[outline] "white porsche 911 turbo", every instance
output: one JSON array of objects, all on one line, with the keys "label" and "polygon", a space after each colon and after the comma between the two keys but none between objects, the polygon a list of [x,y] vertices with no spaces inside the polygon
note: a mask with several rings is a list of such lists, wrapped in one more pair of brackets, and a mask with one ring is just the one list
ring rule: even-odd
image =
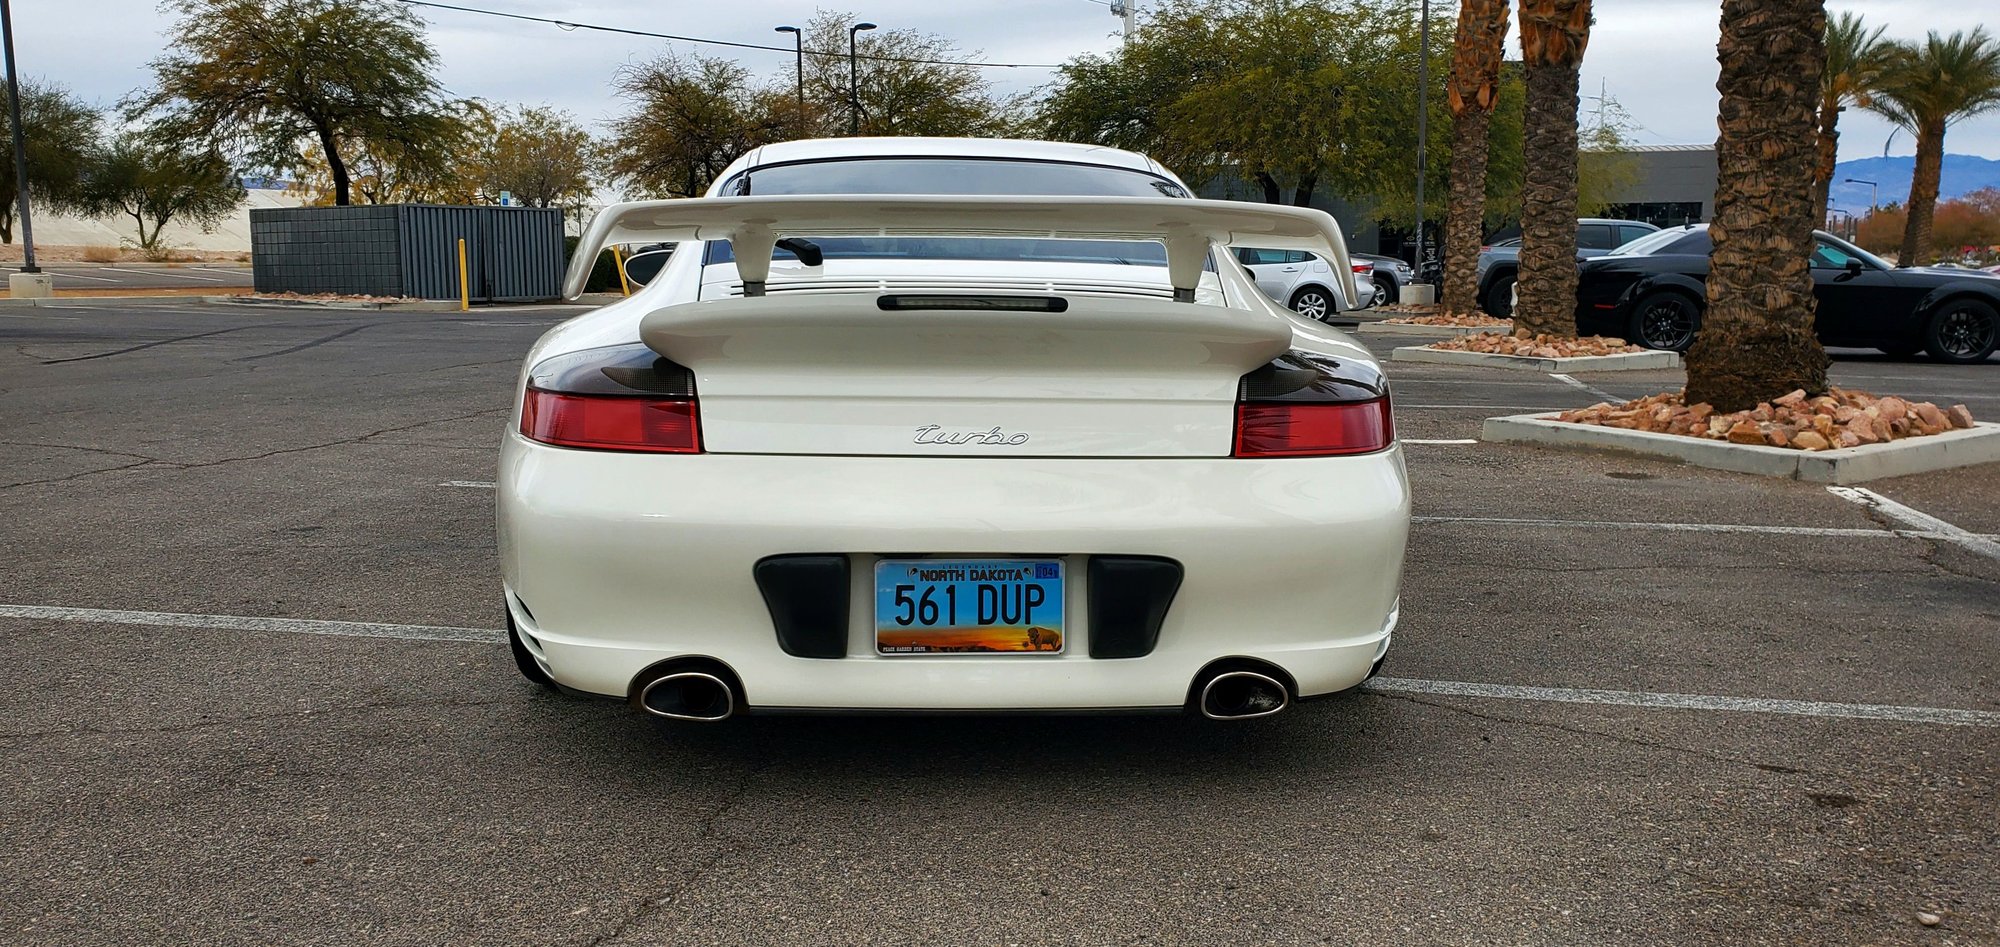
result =
[{"label": "white porsche 911 turbo", "polygon": [[898,138],[803,141],[762,147],[732,164],[706,198],[617,204],[598,214],[578,246],[565,289],[575,297],[604,245],[677,243],[659,276],[634,295],[551,329],[527,356],[498,472],[499,537],[513,651],[523,674],[544,686],[620,698],[662,717],[715,721],[743,712],[1191,710],[1217,719],[1268,716],[1302,698],[1354,688],[1379,668],[1396,625],[1410,498],[1383,373],[1367,351],[1339,332],[1271,302],[1224,247],[1301,248],[1353,271],[1336,221],[1314,209],[1192,199],[1174,175],[1142,155],[1092,146],[1020,141]]}]

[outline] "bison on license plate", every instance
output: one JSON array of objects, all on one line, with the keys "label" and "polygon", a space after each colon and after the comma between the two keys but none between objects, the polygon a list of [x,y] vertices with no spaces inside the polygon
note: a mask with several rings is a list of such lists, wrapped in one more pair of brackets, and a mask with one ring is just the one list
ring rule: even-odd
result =
[{"label": "bison on license plate", "polygon": [[1050,559],[921,559],[879,561],[876,566],[875,622],[878,651],[883,654],[990,653],[1062,653],[1064,646],[1065,610],[1062,560]]}]

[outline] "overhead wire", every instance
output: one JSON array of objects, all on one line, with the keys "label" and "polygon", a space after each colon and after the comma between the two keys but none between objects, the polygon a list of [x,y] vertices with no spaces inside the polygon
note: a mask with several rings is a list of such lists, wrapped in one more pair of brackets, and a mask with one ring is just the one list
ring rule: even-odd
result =
[{"label": "overhead wire", "polygon": [[[433,8],[547,24],[569,31],[587,30],[736,48],[791,53],[797,52],[796,47],[761,44],[661,33],[643,30],[569,21],[437,2],[433,0],[397,0],[409,6]],[[997,68],[1058,69],[1062,64],[1004,63],[891,56],[856,52],[854,58],[873,61]],[[814,55],[848,57],[848,52],[809,49],[803,51]]]}]

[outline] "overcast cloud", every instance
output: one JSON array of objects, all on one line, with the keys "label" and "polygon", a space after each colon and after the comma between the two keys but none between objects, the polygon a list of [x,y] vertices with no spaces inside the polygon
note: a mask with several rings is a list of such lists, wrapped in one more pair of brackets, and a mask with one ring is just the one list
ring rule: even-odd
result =
[{"label": "overcast cloud", "polygon": [[[756,43],[786,43],[771,27],[808,20],[817,6],[845,9],[882,25],[941,34],[994,62],[1057,63],[1076,54],[1115,48],[1119,21],[1093,0],[857,0],[839,5],[798,0],[722,3],[687,0],[448,0],[458,4],[554,18]],[[689,45],[432,9],[420,9],[442,58],[442,78],[454,94],[501,102],[555,105],[600,128],[620,110],[607,83],[618,65]],[[1718,0],[1596,0],[1597,22],[1582,69],[1584,95],[1596,95],[1601,82],[1643,128],[1635,136],[1641,143],[1702,143],[1714,140]],[[60,83],[105,106],[150,81],[145,63],[157,54],[172,23],[153,3],[136,0],[16,0],[13,12],[22,73]],[[1830,10],[1860,10],[1895,37],[1920,37],[1926,28],[1947,31],[1980,25],[1987,3],[1962,0],[1872,0],[1830,3]],[[1842,159],[1880,155],[1893,127],[1868,113],[1851,110],[1843,120]],[[1991,113],[1953,128],[1946,142],[1951,152],[2000,157],[2000,114]],[[705,54],[735,57],[762,75],[788,75],[791,53],[700,47]],[[1001,92],[1028,91],[1050,80],[1048,69],[992,69],[987,71]],[[1900,132],[1889,149],[1894,155],[1911,153],[1911,138]],[[1433,0],[1434,8],[1453,9],[1452,0]],[[1448,45],[1451,36],[1436,34],[1432,41]]]}]

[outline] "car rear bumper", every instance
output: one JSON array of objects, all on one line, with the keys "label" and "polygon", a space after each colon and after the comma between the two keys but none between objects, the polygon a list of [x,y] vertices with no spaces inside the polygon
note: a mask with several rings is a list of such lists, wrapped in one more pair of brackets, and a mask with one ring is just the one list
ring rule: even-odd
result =
[{"label": "car rear bumper", "polygon": [[[510,435],[503,451],[498,497],[504,580],[513,617],[555,681],[580,691],[624,697],[637,675],[664,660],[695,656],[721,661],[738,675],[751,709],[955,710],[1114,709],[1180,707],[1197,672],[1219,657],[1247,657],[1274,664],[1293,679],[1300,697],[1342,690],[1361,682],[1386,649],[1395,625],[1410,498],[1400,448],[1361,457],[1262,460],[1192,459],[813,457],[712,454],[664,457],[557,449]],[[877,655],[873,637],[873,562],[884,555],[1063,556],[1070,588],[1066,650],[1060,655]],[[852,561],[845,657],[796,657],[782,650],[752,567],[767,556],[836,552]],[[1132,658],[1091,658],[1086,564],[1093,555],[1165,557],[1183,565],[1183,579],[1150,653]]]}]

